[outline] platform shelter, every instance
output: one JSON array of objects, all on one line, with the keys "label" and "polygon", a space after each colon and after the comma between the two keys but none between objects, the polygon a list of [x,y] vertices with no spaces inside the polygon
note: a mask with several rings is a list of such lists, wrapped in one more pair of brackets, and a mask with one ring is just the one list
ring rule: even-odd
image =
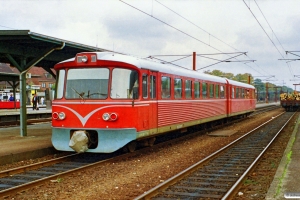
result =
[{"label": "platform shelter", "polygon": [[[26,115],[26,74],[31,67],[36,66],[41,67],[51,74],[54,78],[56,76],[51,69],[56,63],[73,57],[80,52],[89,52],[96,51],[100,52],[109,50],[77,43],[44,35],[26,30],[0,30],[0,63],[8,63],[18,69],[20,73],[18,80],[20,84],[20,136],[27,136]],[[13,77],[8,77],[9,81],[18,81]]]}]

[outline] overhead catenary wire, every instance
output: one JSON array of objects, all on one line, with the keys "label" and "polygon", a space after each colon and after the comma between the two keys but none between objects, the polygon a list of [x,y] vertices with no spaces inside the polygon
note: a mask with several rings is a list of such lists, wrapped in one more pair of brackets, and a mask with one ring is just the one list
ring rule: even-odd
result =
[{"label": "overhead catenary wire", "polygon": [[212,37],[224,44],[230,47],[235,50],[240,51],[236,49],[232,46],[228,44],[222,40],[218,38],[204,29],[199,26],[186,18],[185,17],[181,15],[177,12],[173,10],[167,6],[163,4],[157,0],[155,0],[155,1],[169,10],[179,16],[185,20],[198,28],[204,32],[208,34],[209,34],[209,38]]},{"label": "overhead catenary wire", "polygon": [[256,3],[256,4],[262,15],[266,21],[269,27],[272,31],[272,32],[276,38],[278,42],[284,51],[285,51],[285,50],[278,38],[272,28],[265,16],[257,3],[256,0],[253,1]]},{"label": "overhead catenary wire", "polygon": [[279,50],[273,41],[268,34],[264,28],[255,15],[250,8],[246,3],[245,0],[243,0],[244,3],[247,7],[255,19],[262,29],[273,45],[277,50],[279,54],[283,57],[284,57]]},{"label": "overhead catenary wire", "polygon": [[[237,49],[226,43],[212,34],[202,28],[186,18],[187,17],[184,17],[177,12],[173,10],[167,6],[161,3],[157,0],[154,0],[169,10],[182,18],[198,28],[211,36],[216,39],[230,47],[234,49],[234,50],[238,50]],[[260,74],[262,74],[262,73],[258,71],[251,66],[249,65],[245,65],[251,68],[255,71]],[[269,73],[265,71],[259,66],[255,63],[255,65],[261,69],[261,70],[265,72],[264,73],[268,74]],[[251,59],[246,53],[245,55],[250,59]],[[237,60],[239,59],[235,58],[233,58]],[[222,53],[225,54],[227,53]]]},{"label": "overhead catenary wire", "polygon": [[17,29],[6,26],[0,25],[0,27],[11,29],[15,30],[19,30]]},{"label": "overhead catenary wire", "polygon": [[[155,17],[151,14],[151,15],[141,10],[130,4],[123,1],[124,0],[118,0],[125,4],[151,17],[158,21],[159,21],[164,24],[182,33],[200,42],[218,51],[224,53],[222,51],[199,39],[181,30]],[[263,74],[260,72],[259,72],[252,67],[253,66],[248,65],[247,66],[251,68],[255,71],[260,74]],[[209,34],[212,35],[203,29],[198,26],[197,27]],[[235,49],[235,48],[229,45],[231,48]],[[265,73],[269,74],[267,72],[263,72]],[[182,17],[182,16],[178,14],[178,15]],[[183,18],[187,20],[187,19],[183,17]],[[256,66],[260,67],[256,64]],[[212,37],[216,38],[215,36]],[[220,39],[217,40],[221,41]],[[245,55],[248,57],[250,56]],[[174,13],[176,13],[175,10]],[[191,23],[189,20],[188,21]],[[194,24],[193,22],[192,24]],[[215,65],[214,63],[213,65]],[[210,66],[212,66],[211,64]]]},{"label": "overhead catenary wire", "polygon": [[145,14],[166,25],[182,33],[187,36],[192,38],[200,42],[205,45],[210,47],[220,52],[224,53],[224,52],[220,50],[215,47],[214,47],[203,41],[183,31],[173,26],[168,23],[161,20],[156,17],[153,16],[143,11],[132,5],[128,3],[123,1],[124,0],[118,0],[125,4]]},{"label": "overhead catenary wire", "polygon": [[[285,50],[278,38],[274,31],[269,23],[267,19],[260,8],[257,2],[255,1],[257,0],[254,0],[254,1],[260,12],[264,18],[267,23],[269,27],[272,31],[272,32],[280,45],[284,51],[285,51]],[[292,76],[294,73],[292,70],[291,66],[287,61],[286,63],[288,68]],[[282,53],[281,56],[283,57]]]}]

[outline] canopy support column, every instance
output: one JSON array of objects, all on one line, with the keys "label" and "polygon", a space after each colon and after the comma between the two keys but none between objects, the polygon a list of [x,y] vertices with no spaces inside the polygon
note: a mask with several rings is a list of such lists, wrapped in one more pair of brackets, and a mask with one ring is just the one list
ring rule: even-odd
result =
[{"label": "canopy support column", "polygon": [[50,49],[47,50],[39,56],[32,60],[28,63],[28,67],[26,64],[26,57],[24,57],[21,61],[20,65],[16,62],[14,58],[9,54],[6,54],[6,56],[11,62],[15,67],[17,67],[20,72],[21,72],[19,76],[20,82],[20,133],[21,137],[26,136],[27,136],[27,116],[26,97],[26,73],[35,65],[51,53],[56,50],[60,50],[64,48],[65,46],[65,42],[62,42],[62,45],[59,47],[54,47]]}]

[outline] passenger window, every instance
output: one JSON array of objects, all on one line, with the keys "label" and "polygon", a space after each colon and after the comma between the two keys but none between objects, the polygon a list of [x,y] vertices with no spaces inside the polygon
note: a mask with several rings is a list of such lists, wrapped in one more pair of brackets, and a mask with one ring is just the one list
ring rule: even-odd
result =
[{"label": "passenger window", "polygon": [[237,100],[239,97],[240,89],[238,88],[236,88],[236,96]]},{"label": "passenger window", "polygon": [[65,70],[59,70],[57,74],[57,82],[56,86],[57,84],[56,91],[56,99],[59,99],[63,97],[64,82],[65,78]]},{"label": "passenger window", "polygon": [[200,98],[200,83],[198,82],[194,82],[194,97],[196,98]]},{"label": "passenger window", "polygon": [[225,87],[221,85],[220,88],[220,98],[225,98]]},{"label": "passenger window", "polygon": [[148,75],[147,74],[143,74],[142,81],[142,90],[143,98],[148,98]]},{"label": "passenger window", "polygon": [[241,98],[245,98],[245,91],[243,87],[241,90]]},{"label": "passenger window", "polygon": [[190,98],[192,97],[191,93],[192,95],[192,87],[191,83],[192,85],[191,80],[186,80],[185,83],[185,96],[186,98]]},{"label": "passenger window", "polygon": [[250,93],[248,89],[246,91],[245,98],[250,98]]},{"label": "passenger window", "polygon": [[235,88],[232,87],[232,99],[236,98],[235,97]]},{"label": "passenger window", "polygon": [[174,97],[175,99],[180,98],[182,98],[182,79],[175,78],[174,81]]},{"label": "passenger window", "polygon": [[202,96],[203,98],[207,98],[207,83],[203,82],[202,85]]},{"label": "passenger window", "polygon": [[209,84],[209,96],[210,98],[214,98],[214,84]]},{"label": "passenger window", "polygon": [[216,85],[215,88],[215,97],[218,98],[219,98],[219,85]]},{"label": "passenger window", "polygon": [[161,80],[161,96],[163,99],[170,98],[170,94],[171,86],[170,88],[171,84],[170,77],[167,77],[163,76]]},{"label": "passenger window", "polygon": [[150,95],[151,99],[155,99],[156,97],[156,76],[150,75]]}]

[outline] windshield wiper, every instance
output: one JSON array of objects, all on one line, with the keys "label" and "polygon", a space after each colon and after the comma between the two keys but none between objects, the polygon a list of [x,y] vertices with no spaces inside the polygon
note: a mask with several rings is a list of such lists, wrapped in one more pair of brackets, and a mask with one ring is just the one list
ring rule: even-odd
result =
[{"label": "windshield wiper", "polygon": [[73,88],[71,88],[74,92],[78,94],[80,98],[84,100],[84,96],[85,92],[82,92],[80,93]]},{"label": "windshield wiper", "polygon": [[107,96],[107,94],[101,93],[91,93],[90,95],[90,91],[89,89],[88,94],[86,97],[88,97],[88,98],[94,95],[98,95]]}]

